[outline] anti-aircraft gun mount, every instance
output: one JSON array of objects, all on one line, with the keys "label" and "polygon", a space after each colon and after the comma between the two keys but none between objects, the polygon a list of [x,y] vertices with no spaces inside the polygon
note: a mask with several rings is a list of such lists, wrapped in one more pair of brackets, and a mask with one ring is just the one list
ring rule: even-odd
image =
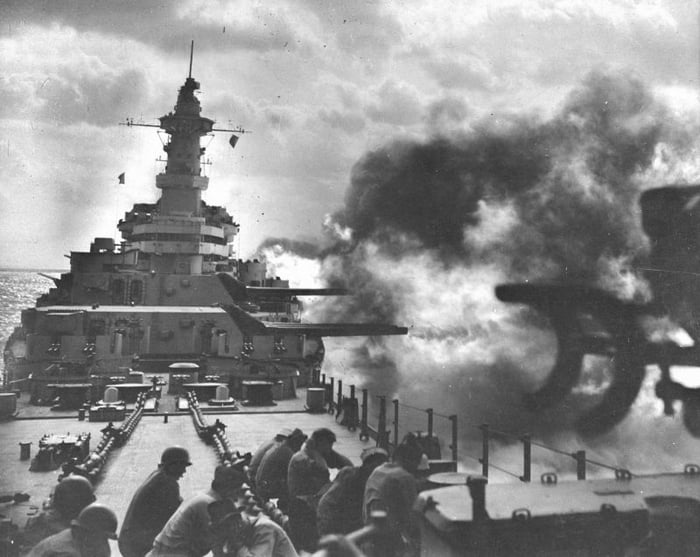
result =
[{"label": "anti-aircraft gun mount", "polygon": [[536,391],[525,396],[525,404],[534,411],[544,410],[562,401],[580,380],[585,355],[595,355],[611,358],[612,374],[609,387],[598,404],[578,418],[577,427],[583,434],[596,435],[606,432],[622,420],[637,397],[646,373],[645,367],[653,363],[660,367],[662,375],[656,386],[656,395],[663,400],[666,415],[674,415],[674,401],[682,401],[684,424],[693,435],[700,436],[700,389],[686,387],[671,378],[671,366],[700,366],[700,348],[696,343],[688,347],[673,341],[673,337],[657,338],[649,331],[648,323],[655,318],[655,308],[650,305],[625,302],[602,290],[590,287],[553,284],[510,284],[496,286],[496,297],[505,302],[528,304],[548,317],[556,335],[558,350],[554,365],[545,383]]},{"label": "anti-aircraft gun mount", "polygon": [[647,365],[655,364],[661,369],[661,377],[656,386],[656,395],[663,401],[665,414],[674,415],[674,402],[681,401],[684,424],[691,434],[700,438],[700,388],[690,388],[673,379],[672,370],[674,366],[700,367],[700,186],[669,186],[644,192],[641,197],[642,226],[652,242],[648,266],[644,268],[654,296],[652,303],[637,303],[622,300],[610,293],[591,286],[564,284],[504,284],[496,287],[496,297],[503,302],[526,304],[547,316],[556,335],[558,350],[554,365],[543,387],[527,395],[525,402],[534,411],[552,407],[564,399],[580,380],[585,355],[609,356],[612,367],[610,385],[598,404],[578,419],[578,428],[583,433],[593,435],[604,433],[623,419],[640,391]]}]

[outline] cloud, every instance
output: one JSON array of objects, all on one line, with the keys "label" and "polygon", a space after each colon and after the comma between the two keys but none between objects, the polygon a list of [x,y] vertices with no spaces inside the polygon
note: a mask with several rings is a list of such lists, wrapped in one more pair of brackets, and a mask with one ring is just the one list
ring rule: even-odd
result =
[{"label": "cloud", "polygon": [[429,134],[432,135],[442,134],[447,135],[468,129],[467,117],[471,115],[471,111],[467,103],[463,98],[456,96],[446,96],[432,103],[427,107],[426,124]]},{"label": "cloud", "polygon": [[[26,133],[31,123],[78,125],[66,138],[58,158],[75,149],[99,162],[102,156],[85,137],[81,122],[104,129],[128,116],[151,123],[171,108],[178,88],[187,72],[190,39],[195,38],[194,76],[201,81],[203,114],[216,120],[221,127],[243,126],[251,131],[232,152],[219,137],[207,149],[213,180],[206,197],[233,208],[244,225],[240,249],[253,250],[266,233],[279,229],[306,237],[318,236],[323,216],[341,205],[348,174],[359,153],[389,145],[392,138],[421,141],[436,135],[451,137],[473,133],[492,112],[492,127],[515,125],[513,114],[524,111],[546,119],[555,114],[566,91],[592,66],[608,63],[613,73],[628,65],[655,91],[664,90],[684,104],[696,73],[693,43],[694,9],[668,3],[626,2],[598,3],[589,8],[584,2],[398,2],[393,3],[279,2],[274,10],[258,2],[181,0],[177,2],[93,2],[88,10],[79,2],[21,2],[10,0],[1,4],[0,42],[5,70],[0,81],[0,119],[17,121],[19,133]],[[156,136],[143,154],[110,145],[109,160],[99,164],[143,170],[144,195],[152,195],[152,175],[161,169],[151,161],[161,149]],[[279,222],[267,222],[278,200],[310,207],[301,220],[277,211]],[[35,156],[34,174],[50,177],[52,168]],[[18,228],[28,217],[22,212],[8,216]],[[89,187],[91,172],[77,178],[83,187]],[[20,175],[7,175],[8,181],[20,180]],[[147,135],[147,131],[131,131],[131,135]],[[677,172],[689,173],[674,162]]]},{"label": "cloud", "polygon": [[368,116],[375,121],[396,125],[409,125],[421,120],[423,108],[417,90],[408,84],[389,80],[383,83],[372,95],[372,99],[366,109]]},{"label": "cloud", "polygon": [[425,4],[396,7],[395,13],[405,31],[406,38],[401,58],[404,64],[413,68],[415,80],[426,79],[426,83],[468,94],[471,105],[479,112],[502,112],[515,106],[548,110],[561,100],[563,92],[592,69],[616,71],[633,71],[649,83],[663,80],[696,79],[695,49],[692,45],[697,43],[695,7],[689,4],[622,1],[600,2],[577,2],[516,1]]},{"label": "cloud", "polygon": [[130,66],[119,58],[118,52],[105,52],[102,45],[96,49],[97,38],[90,35],[81,37],[72,29],[54,26],[47,30],[37,27],[27,28],[20,41],[11,41],[7,38],[0,39],[0,44],[6,47],[5,63],[11,73],[8,78],[0,81],[0,92],[4,100],[0,115],[4,118],[21,118],[65,124],[84,122],[100,126],[112,125],[123,117],[147,96],[148,82],[144,70]]},{"label": "cloud", "polygon": [[[124,165],[133,153],[144,150],[138,136],[129,135],[125,128],[116,131],[83,123],[65,126],[49,122],[36,122],[27,130],[22,130],[19,124],[10,122],[5,129],[0,175],[7,201],[0,210],[0,236],[11,241],[1,246],[3,257],[19,266],[39,268],[67,268],[67,261],[63,256],[71,251],[87,251],[94,236],[113,237],[116,222],[134,197],[141,201],[151,201],[155,196],[155,188],[144,188],[142,179],[137,178],[136,164]],[[127,184],[119,187],[116,176],[127,169]],[[147,156],[146,168],[153,168],[152,156]],[[38,232],[34,224],[41,226],[42,232]]]},{"label": "cloud", "polygon": [[475,56],[466,56],[458,54],[430,60],[425,64],[428,71],[441,87],[447,88],[492,90],[499,85],[498,80],[492,75],[492,71],[485,60]]},{"label": "cloud", "polygon": [[126,70],[119,73],[115,72],[109,75],[103,72],[93,78],[83,76],[79,79],[73,79],[69,76],[51,76],[45,81],[36,93],[42,107],[36,112],[40,118],[60,123],[88,122],[104,126],[111,126],[136,106],[145,88],[145,78],[142,72],[135,70]]},{"label": "cloud", "polygon": [[366,128],[365,121],[360,114],[343,113],[339,110],[335,109],[333,110],[323,110],[319,111],[319,116],[320,120],[328,124],[333,128],[338,128],[349,134],[355,134]]},{"label": "cloud", "polygon": [[270,10],[258,5],[246,2],[204,2],[197,0],[164,3],[157,0],[147,0],[135,3],[128,0],[101,1],[92,3],[88,8],[78,0],[55,2],[48,0],[27,2],[8,0],[0,9],[0,14],[8,25],[3,31],[11,33],[27,24],[49,26],[56,23],[70,27],[82,32],[95,32],[116,38],[129,38],[166,50],[177,49],[189,44],[192,37],[197,37],[197,49],[206,51],[224,48],[266,51],[297,47],[297,38],[292,25],[279,15],[285,14],[285,10]]},{"label": "cloud", "polygon": [[325,34],[335,41],[340,49],[349,54],[352,58],[367,64],[374,60],[390,57],[392,48],[400,44],[403,38],[402,28],[390,10],[380,3],[365,2],[351,5],[343,2],[329,2],[322,0],[307,0],[304,4],[314,13]]}]

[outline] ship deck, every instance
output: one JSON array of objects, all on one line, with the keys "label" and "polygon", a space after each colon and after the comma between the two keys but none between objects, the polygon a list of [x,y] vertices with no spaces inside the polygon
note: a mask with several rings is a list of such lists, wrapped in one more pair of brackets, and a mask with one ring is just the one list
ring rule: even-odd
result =
[{"label": "ship deck", "polygon": [[[206,444],[197,436],[191,413],[175,411],[175,397],[164,395],[157,413],[145,413],[125,445],[111,452],[96,485],[96,498],[113,509],[121,522],[134,491],[157,465],[162,451],[175,443],[188,448],[193,463],[180,482],[181,495],[186,498],[208,488],[218,461],[214,448]],[[0,513],[22,528],[28,517],[37,513],[55,486],[61,470],[38,472],[29,470],[30,460],[20,460],[20,443],[31,442],[31,457],[37,453],[39,440],[44,434],[91,433],[90,447],[93,451],[102,436],[101,430],[108,424],[104,422],[79,421],[77,411],[52,411],[46,407],[29,406],[23,394],[18,405],[19,413],[15,419],[0,423],[2,442],[0,446],[0,495],[22,492],[30,495],[29,501],[22,503],[0,503]],[[242,453],[251,452],[281,429],[299,427],[307,434],[320,427],[326,427],[334,431],[338,439],[335,448],[359,465],[361,451],[375,442],[359,440],[359,431],[353,432],[338,424],[331,414],[311,414],[305,411],[306,391],[299,388],[296,399],[276,401],[274,406],[248,407],[238,405],[239,411],[213,409],[202,403],[206,421],[213,424],[217,418],[226,425],[226,433],[233,449]],[[113,555],[120,555],[117,546],[113,543]]]}]

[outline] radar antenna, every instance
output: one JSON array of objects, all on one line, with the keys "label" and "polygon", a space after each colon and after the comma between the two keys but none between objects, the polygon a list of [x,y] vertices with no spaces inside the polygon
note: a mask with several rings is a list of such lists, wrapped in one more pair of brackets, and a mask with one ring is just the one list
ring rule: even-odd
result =
[{"label": "radar antenna", "polygon": [[[138,122],[135,122],[133,118],[127,117],[125,122],[119,123],[119,125],[124,125],[130,127],[134,126],[143,127],[151,127],[163,129],[163,124],[150,124]],[[239,126],[232,128],[216,128],[212,127],[209,131],[218,132],[231,132],[235,134],[253,133],[250,130],[246,130]],[[192,38],[190,49],[188,80],[192,80],[193,51],[194,47],[194,41]],[[229,141],[232,147],[234,147],[239,137],[233,136]],[[195,82],[195,89],[199,89],[199,84]]]}]

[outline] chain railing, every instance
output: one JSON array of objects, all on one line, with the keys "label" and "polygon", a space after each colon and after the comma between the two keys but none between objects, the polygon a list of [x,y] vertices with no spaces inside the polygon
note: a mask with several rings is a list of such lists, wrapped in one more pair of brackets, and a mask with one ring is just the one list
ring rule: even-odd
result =
[{"label": "chain railing", "polygon": [[[389,450],[396,446],[408,431],[418,432],[424,447],[435,447],[439,440],[436,430],[436,419],[444,420],[441,432],[448,433],[450,456],[455,465],[460,459],[478,461],[481,465],[481,474],[488,478],[490,470],[496,470],[525,482],[532,480],[533,449],[539,449],[563,456],[573,462],[577,479],[586,480],[589,466],[608,469],[614,472],[616,478],[630,478],[634,475],[625,468],[588,458],[585,450],[565,451],[534,440],[530,433],[516,433],[500,431],[486,424],[466,424],[479,432],[481,449],[480,454],[460,454],[458,429],[459,420],[457,415],[444,415],[431,408],[421,409],[402,402],[398,399],[393,399],[391,417],[389,417],[387,395],[370,395],[367,388],[362,388],[358,399],[356,385],[349,385],[346,393],[343,382],[325,374],[320,374],[319,383],[324,388],[328,412],[336,415],[336,421],[352,430],[359,428],[360,440],[374,440],[376,445]],[[522,447],[522,470],[518,472],[507,469],[492,461],[491,445],[494,438],[499,438],[507,443],[520,443]],[[401,411],[414,413],[414,419],[401,419]],[[406,423],[418,424],[418,428],[408,429]],[[377,416],[374,424],[370,419],[370,415]],[[415,415],[425,414],[422,420]],[[432,460],[436,453],[427,455]],[[553,474],[545,473],[548,477]]]},{"label": "chain railing", "polygon": [[[392,417],[389,416],[387,396],[383,395],[370,396],[368,389],[364,388],[360,390],[360,397],[358,399],[356,385],[348,385],[346,396],[343,381],[321,374],[320,386],[324,387],[329,413],[334,413],[338,422],[353,431],[359,428],[359,435],[362,440],[374,440],[377,445],[388,450],[397,445],[406,431],[401,431],[400,409],[418,412],[425,415],[422,419],[418,418],[414,431],[422,433],[419,437],[426,445],[437,439],[435,423],[435,419],[446,420],[443,430],[448,429],[449,445],[452,460],[458,460],[458,419],[456,415],[447,416],[434,411],[434,409],[421,409],[402,403],[397,399],[392,400]],[[376,425],[370,421],[370,414],[377,415]]]},{"label": "chain railing", "polygon": [[[486,424],[481,424],[474,427],[480,431],[482,444],[481,456],[476,459],[482,464],[481,474],[488,478],[490,469],[498,470],[514,476],[524,482],[530,482],[532,475],[532,448],[534,447],[566,457],[574,461],[577,480],[586,480],[589,465],[612,470],[617,478],[632,477],[632,473],[625,468],[605,463],[588,458],[585,450],[566,451],[532,440],[531,434],[516,434],[495,429]],[[523,449],[523,469],[521,475],[505,470],[490,462],[491,441],[495,436],[508,441],[521,442]]]}]

